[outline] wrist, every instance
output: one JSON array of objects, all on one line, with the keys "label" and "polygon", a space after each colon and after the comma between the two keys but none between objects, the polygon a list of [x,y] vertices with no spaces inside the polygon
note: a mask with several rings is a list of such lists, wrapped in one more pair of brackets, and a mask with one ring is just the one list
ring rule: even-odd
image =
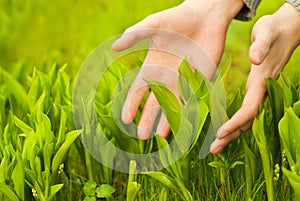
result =
[{"label": "wrist", "polygon": [[235,16],[237,15],[244,5],[243,0],[185,0],[187,1],[183,2],[188,4],[195,9],[198,9],[200,13],[205,7],[209,13],[213,14],[219,18],[220,20],[224,20],[225,22],[230,23]]},{"label": "wrist", "polygon": [[300,11],[295,7],[289,3],[285,3],[284,5],[280,7],[278,11],[274,13],[274,16],[277,17],[279,22],[282,22],[278,25],[287,30],[284,31],[290,31],[290,32],[295,39],[298,46],[300,43],[300,34],[299,36],[300,30]]}]

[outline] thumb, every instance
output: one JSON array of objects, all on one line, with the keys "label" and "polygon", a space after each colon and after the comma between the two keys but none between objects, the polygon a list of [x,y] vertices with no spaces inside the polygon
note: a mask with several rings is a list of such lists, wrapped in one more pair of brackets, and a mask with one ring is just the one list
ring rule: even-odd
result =
[{"label": "thumb", "polygon": [[161,13],[157,13],[155,14],[150,15],[141,21],[134,25],[126,29],[126,30],[120,38],[113,43],[112,48],[113,50],[117,51],[121,51],[131,47],[140,41],[147,38],[151,38],[155,33],[159,27],[160,17],[161,19]]},{"label": "thumb", "polygon": [[259,65],[262,63],[268,54],[272,44],[272,34],[271,34],[269,29],[267,28],[261,28],[257,33],[254,31],[253,30],[252,37],[253,41],[249,51],[249,58],[252,63],[252,64]]}]

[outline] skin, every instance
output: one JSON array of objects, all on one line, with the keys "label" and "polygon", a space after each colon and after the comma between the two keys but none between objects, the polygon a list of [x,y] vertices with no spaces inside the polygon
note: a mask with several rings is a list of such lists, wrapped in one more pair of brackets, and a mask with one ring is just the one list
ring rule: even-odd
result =
[{"label": "skin", "polygon": [[228,144],[240,135],[240,130],[246,130],[250,128],[255,117],[264,99],[266,92],[266,78],[270,77],[277,78],[292,54],[294,50],[300,43],[300,12],[294,7],[288,3],[285,3],[277,12],[272,15],[265,16],[258,20],[253,29],[251,38],[252,44],[249,51],[249,58],[252,64],[246,85],[246,94],[244,98],[242,106],[231,119],[218,129],[216,140],[211,144],[211,153],[216,154],[220,153],[225,147]]},{"label": "skin", "polygon": [[[215,65],[218,64],[223,53],[227,29],[230,23],[234,17],[243,6],[242,0],[207,0],[203,1],[195,0],[186,0],[181,4],[173,8],[157,13],[150,15],[140,22],[127,29],[120,39],[113,44],[112,49],[116,51],[121,51],[130,47],[142,40],[146,38],[151,38],[151,45],[140,72],[129,91],[122,112],[122,119],[124,123],[128,124],[133,121],[141,101],[149,88],[142,80],[150,77],[159,80],[164,80],[166,85],[176,93],[176,80],[166,72],[164,73],[157,70],[147,71],[146,69],[151,65],[167,67],[176,72],[181,62],[181,59],[165,52],[152,50],[156,48],[168,51],[173,45],[172,49],[182,49],[182,47],[189,49],[185,43],[175,39],[176,43],[172,43],[173,39],[163,34],[151,31],[150,29],[163,29],[178,33],[187,37],[194,41],[208,54]],[[138,135],[140,139],[148,139],[152,130],[153,125],[155,118],[159,111],[159,105],[154,95],[151,93],[143,108],[142,115],[138,127]],[[170,128],[164,116],[160,120],[156,133],[164,137],[168,135]],[[207,72],[205,76],[210,77],[215,70],[211,68],[211,72]],[[163,77],[170,77],[168,80]],[[139,31],[149,29],[149,31]],[[194,55],[187,55],[192,57]]]},{"label": "skin", "polygon": [[[130,89],[123,107],[122,116],[123,122],[127,124],[133,121],[141,101],[149,88],[142,79],[151,78],[162,81],[172,90],[176,93],[176,80],[165,71],[153,70],[147,70],[153,66],[164,66],[175,72],[177,72],[181,59],[165,52],[154,50],[156,48],[163,50],[169,50],[172,45],[179,49],[183,47],[187,48],[183,42],[172,43],[173,39],[158,32],[152,32],[150,28],[159,29],[164,29],[179,33],[195,41],[210,57],[213,63],[217,66],[223,53],[227,30],[232,20],[243,6],[242,0],[187,0],[178,6],[149,16],[135,25],[127,29],[120,39],[115,42],[112,47],[114,51],[121,51],[131,47],[138,42],[146,38],[151,38],[151,45],[139,74]],[[264,99],[266,91],[266,83],[265,79],[269,77],[277,78],[279,74],[289,59],[293,51],[300,43],[300,12],[291,5],[286,2],[277,12],[272,15],[262,17],[253,27],[251,39],[252,43],[249,52],[249,58],[252,64],[246,86],[246,94],[242,106],[231,119],[221,126],[217,133],[217,137],[211,146],[211,153],[216,154],[220,153],[225,147],[228,144],[240,135],[240,130],[246,130],[250,128],[260,106]],[[147,100],[143,110],[138,129],[138,134],[140,139],[148,139],[152,130],[154,121],[159,111],[159,105],[153,93],[151,93]],[[168,135],[170,128],[164,116],[163,115],[157,129],[157,133],[164,137]],[[214,71],[204,74],[209,78]],[[138,32],[145,29],[149,29],[149,31]]]}]

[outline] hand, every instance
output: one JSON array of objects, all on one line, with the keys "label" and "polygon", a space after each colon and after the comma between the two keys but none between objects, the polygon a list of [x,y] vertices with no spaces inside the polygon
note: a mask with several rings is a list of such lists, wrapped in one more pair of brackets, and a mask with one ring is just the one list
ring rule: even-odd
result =
[{"label": "hand", "polygon": [[256,23],[252,31],[252,44],[249,53],[249,57],[252,64],[251,70],[246,85],[246,94],[243,101],[242,107],[235,113],[233,117],[219,128],[216,139],[211,146],[211,153],[216,154],[221,152],[225,147],[229,143],[240,135],[240,130],[246,130],[250,128],[257,113],[264,99],[266,91],[266,78],[271,77],[277,79],[282,69],[288,61],[293,51],[300,43],[300,12],[291,5],[286,2],[278,11],[272,15],[263,17]]},{"label": "hand", "polygon": [[[196,49],[188,43],[186,38],[192,40],[206,52],[205,54],[209,55],[210,61],[202,61],[206,67],[211,60],[213,64],[208,66],[216,66],[219,62],[223,52],[227,28],[234,17],[243,6],[242,0],[187,0],[178,6],[149,16],[135,25],[127,29],[123,35],[113,45],[113,50],[120,51],[128,48],[140,41],[146,38],[151,38],[151,45],[142,67],[134,82],[130,87],[122,112],[122,119],[124,123],[128,124],[132,122],[137,112],[139,106],[149,87],[144,80],[153,79],[163,82],[165,84],[178,95],[176,88],[176,84],[178,75],[177,71],[182,59],[172,53],[182,56],[186,56],[189,61],[201,56],[201,53],[192,51]],[[147,139],[151,134],[156,117],[159,111],[159,105],[153,93],[151,93],[144,106],[138,128],[138,135],[140,139]],[[165,137],[168,133],[170,129],[165,117],[163,116],[158,125],[156,132]],[[207,78],[211,78],[216,70],[212,67],[208,67],[200,70]],[[175,72],[176,76],[171,76],[171,72]],[[158,30],[168,30],[169,32]]]}]

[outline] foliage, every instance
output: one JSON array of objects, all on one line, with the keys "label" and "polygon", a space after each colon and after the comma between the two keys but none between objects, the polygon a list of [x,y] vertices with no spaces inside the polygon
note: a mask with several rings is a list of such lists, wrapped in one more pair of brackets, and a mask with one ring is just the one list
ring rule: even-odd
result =
[{"label": "foliage", "polygon": [[[177,84],[182,100],[178,99],[161,83],[151,80],[146,80],[163,108],[161,113],[165,113],[173,130],[167,139],[155,135],[145,142],[131,137],[137,135],[135,127],[124,124],[114,116],[120,116],[123,103],[130,83],[136,74],[123,78],[135,66],[140,66],[144,53],[138,59],[138,64],[126,59],[111,65],[99,82],[100,87],[96,93],[95,110],[98,121],[93,127],[87,123],[83,130],[78,131],[74,128],[71,102],[74,77],[80,65],[90,50],[103,40],[120,33],[127,27],[151,13],[176,5],[180,1],[136,1],[132,7],[132,1],[101,1],[91,0],[85,1],[63,0],[55,3],[35,0],[24,1],[16,0],[5,0],[0,2],[0,62],[2,66],[0,70],[0,200],[125,200],[129,201],[138,200],[169,200],[299,200],[300,176],[299,118],[300,114],[300,101],[299,72],[295,73],[300,61],[294,55],[286,70],[289,74],[289,78],[284,72],[278,80],[267,79],[268,95],[251,129],[245,132],[219,155],[212,155],[200,160],[198,156],[211,122],[211,101],[204,78],[183,62],[179,70],[181,76]],[[279,2],[264,0],[258,11],[258,16],[250,23],[233,22],[228,33],[225,55],[232,54],[232,63],[222,60],[220,70],[228,95],[226,111],[229,119],[241,105],[244,92],[244,88],[239,89],[246,80],[249,65],[247,53],[250,41],[246,42],[242,36],[250,33],[251,26],[261,14],[270,12],[279,6]],[[115,149],[105,149],[108,143],[112,143],[118,148],[130,153],[148,154],[161,150],[157,160],[163,168],[158,171],[141,171],[142,167],[130,158],[122,158]],[[102,136],[94,136],[92,145],[97,148],[97,155],[115,167],[124,166],[128,167],[129,175],[111,169],[101,164],[87,151],[78,138],[99,129],[103,131]],[[55,60],[60,64],[68,62],[70,66],[47,65]],[[140,109],[133,123],[138,124],[141,113]],[[104,135],[108,140],[101,140]],[[88,118],[87,114],[81,118]],[[91,129],[88,133],[86,127]]]}]

